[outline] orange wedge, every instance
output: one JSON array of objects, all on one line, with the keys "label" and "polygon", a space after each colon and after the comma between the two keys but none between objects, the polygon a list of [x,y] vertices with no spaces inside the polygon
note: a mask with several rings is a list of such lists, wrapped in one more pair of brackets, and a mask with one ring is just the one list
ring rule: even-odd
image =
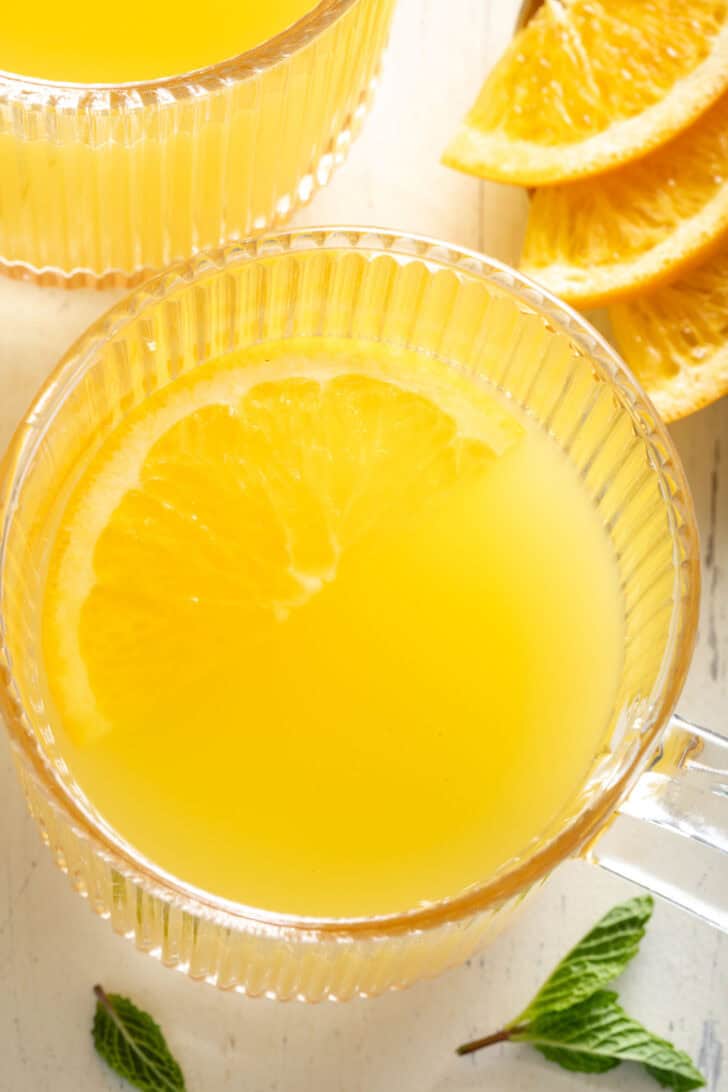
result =
[{"label": "orange wedge", "polygon": [[728,247],[724,247],[718,255],[678,280],[632,301],[614,305],[609,311],[616,343],[626,361],[640,380],[665,420],[672,421],[688,415],[728,393]]},{"label": "orange wedge", "polygon": [[600,173],[646,154],[687,127],[728,88],[728,0],[547,0],[515,39],[485,81],[478,99],[444,155],[445,163],[492,180],[530,186],[554,184]]},{"label": "orange wedge", "polygon": [[141,679],[152,700],[163,702],[167,718],[205,693],[211,660],[200,656],[200,633],[204,633],[218,672],[232,671],[223,651],[258,647],[281,621],[309,601],[334,579],[342,556],[375,527],[401,509],[405,498],[410,512],[480,472],[521,437],[522,426],[483,390],[472,393],[459,372],[422,363],[420,355],[364,343],[291,339],[277,346],[270,341],[195,370],[143,403],[90,465],[62,519],[49,569],[44,627],[45,653],[52,677],[59,680],[56,702],[76,743],[90,743],[111,730],[110,711],[134,719]]},{"label": "orange wedge", "polygon": [[728,231],[728,94],[724,94],[691,128],[646,157],[599,178],[537,190],[532,199],[521,267],[558,295],[577,306],[600,306],[616,299],[628,297],[684,272],[690,264],[700,264]]}]

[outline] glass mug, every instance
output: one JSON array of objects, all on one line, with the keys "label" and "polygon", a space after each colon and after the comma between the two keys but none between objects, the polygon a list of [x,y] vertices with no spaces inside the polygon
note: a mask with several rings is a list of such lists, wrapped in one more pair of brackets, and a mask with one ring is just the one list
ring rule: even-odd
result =
[{"label": "glass mug", "polygon": [[[647,399],[615,353],[582,318],[511,269],[477,254],[420,238],[356,229],[323,229],[268,236],[193,259],[147,283],[110,311],[70,350],[41,391],[10,445],[0,483],[0,619],[0,696],[20,780],[44,839],[74,886],[115,929],[164,963],[223,988],[280,999],[339,1000],[401,987],[464,960],[502,927],[525,897],[565,857],[586,855],[728,929],[728,888],[721,851],[728,850],[728,743],[671,715],[687,671],[696,631],[699,576],[698,538],[689,490],[671,439]],[[575,465],[610,535],[617,555],[625,604],[624,666],[607,738],[578,795],[522,854],[468,892],[410,912],[368,919],[328,920],[282,916],[226,901],[168,875],[123,841],[79,794],[55,746],[39,666],[39,624],[49,509],[105,436],[151,392],[212,357],[267,339],[324,336],[377,340],[425,352],[483,375],[543,426]],[[703,853],[711,857],[715,888],[705,887]]]},{"label": "glass mug", "polygon": [[284,221],[295,207],[309,199],[342,160],[366,110],[377,77],[395,0],[311,0],[313,10],[278,36],[241,55],[191,73],[133,84],[100,85],[52,83],[0,71],[0,269],[47,283],[108,286],[130,284],[157,269],[204,249],[243,238]]}]

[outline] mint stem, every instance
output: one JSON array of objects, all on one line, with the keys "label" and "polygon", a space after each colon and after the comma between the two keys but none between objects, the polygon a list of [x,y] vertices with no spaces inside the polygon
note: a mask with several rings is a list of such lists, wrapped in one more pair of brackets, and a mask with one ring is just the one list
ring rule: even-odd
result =
[{"label": "mint stem", "polygon": [[97,999],[106,1011],[113,1022],[119,1029],[122,1035],[127,1035],[123,1027],[113,1004],[106,993],[104,989],[100,984],[96,984],[93,988],[93,992]]},{"label": "mint stem", "polygon": [[466,1055],[498,1043],[508,1041],[515,1035],[517,1035],[525,1030],[525,1025],[520,1026],[505,1028],[488,1036],[468,1042],[459,1046],[455,1052],[459,1055]]}]

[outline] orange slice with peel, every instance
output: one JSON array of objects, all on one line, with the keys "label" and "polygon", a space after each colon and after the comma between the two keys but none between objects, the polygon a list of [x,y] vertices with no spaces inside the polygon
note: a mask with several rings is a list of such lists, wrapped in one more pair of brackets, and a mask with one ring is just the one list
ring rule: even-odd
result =
[{"label": "orange slice with peel", "polygon": [[672,421],[688,415],[728,393],[728,247],[724,247],[718,255],[674,282],[634,300],[613,306],[609,312],[616,343],[626,361],[640,380],[665,420]]},{"label": "orange slice with peel", "polygon": [[537,190],[531,203],[521,268],[567,301],[581,307],[600,306],[616,299],[629,297],[675,277],[692,265],[701,264],[728,231],[728,92],[687,131],[648,156],[600,178]]},{"label": "orange slice with peel", "polygon": [[563,0],[547,0],[524,29],[520,31],[487,78],[477,100],[444,155],[445,163],[484,178],[528,186],[548,185],[594,175],[643,156],[690,125],[728,86],[728,0]]},{"label": "orange slice with peel", "polygon": [[[381,522],[431,503],[470,476],[484,473],[491,461],[518,441],[524,429],[501,403],[461,374],[419,354],[371,344],[310,339],[255,346],[200,368],[160,390],[134,411],[91,462],[63,514],[49,568],[44,618],[44,650],[61,717],[76,744],[87,744],[109,732],[112,716],[135,720],[141,685],[147,704],[158,702],[168,712],[206,698],[212,670],[223,691],[237,669],[228,660],[265,641],[273,629],[335,579],[341,557]],[[200,657],[201,634],[211,655]]]}]

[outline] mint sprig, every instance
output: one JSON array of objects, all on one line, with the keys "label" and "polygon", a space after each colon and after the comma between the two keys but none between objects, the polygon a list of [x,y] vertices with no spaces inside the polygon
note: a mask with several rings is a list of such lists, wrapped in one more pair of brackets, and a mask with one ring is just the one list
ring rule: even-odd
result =
[{"label": "mint sprig", "polygon": [[143,1092],[187,1092],[182,1071],[171,1053],[160,1028],[150,1015],[137,1007],[129,999],[117,994],[108,994],[98,985],[93,988],[97,1000],[92,1031],[94,1044],[97,1051],[115,1073]]},{"label": "mint sprig", "polygon": [[468,1054],[500,1042],[528,1042],[550,1060],[573,1072],[604,1073],[626,1061],[640,1063],[659,1084],[675,1092],[689,1092],[705,1085],[705,1080],[687,1054],[650,1032],[625,1012],[618,1002],[616,993],[604,990],[603,986],[618,976],[637,952],[653,907],[652,899],[648,896],[634,899],[613,908],[561,961],[521,1015],[500,1031],[460,1046],[456,1053]]}]

